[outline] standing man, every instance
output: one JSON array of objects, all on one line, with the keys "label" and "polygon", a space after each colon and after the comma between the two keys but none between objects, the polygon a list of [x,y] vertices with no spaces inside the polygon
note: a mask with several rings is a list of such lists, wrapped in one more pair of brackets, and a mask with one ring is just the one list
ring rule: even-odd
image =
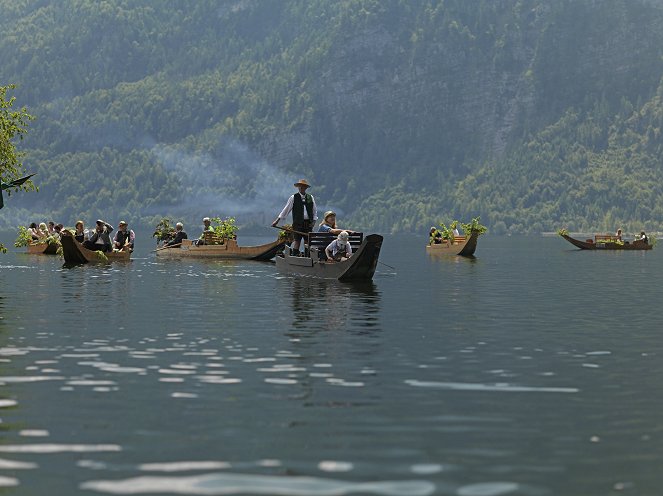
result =
[{"label": "standing man", "polygon": [[296,255],[299,251],[300,241],[304,235],[300,234],[312,232],[314,224],[317,219],[317,208],[313,196],[305,191],[311,186],[305,179],[301,179],[293,185],[298,188],[299,192],[292,195],[288,200],[285,206],[272,225],[274,227],[278,226],[279,221],[284,220],[292,210],[293,223],[294,239],[292,245],[292,249]]}]

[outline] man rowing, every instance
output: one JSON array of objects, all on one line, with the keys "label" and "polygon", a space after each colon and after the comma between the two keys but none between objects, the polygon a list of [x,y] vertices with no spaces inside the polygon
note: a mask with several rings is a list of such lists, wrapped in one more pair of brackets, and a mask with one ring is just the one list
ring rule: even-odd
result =
[{"label": "man rowing", "polygon": [[293,254],[298,254],[302,237],[313,230],[313,227],[317,218],[317,209],[314,197],[305,191],[311,186],[304,178],[293,184],[299,191],[288,198],[287,203],[277,218],[271,225],[276,228],[280,220],[284,220],[292,210],[292,224],[294,239],[291,248]]}]

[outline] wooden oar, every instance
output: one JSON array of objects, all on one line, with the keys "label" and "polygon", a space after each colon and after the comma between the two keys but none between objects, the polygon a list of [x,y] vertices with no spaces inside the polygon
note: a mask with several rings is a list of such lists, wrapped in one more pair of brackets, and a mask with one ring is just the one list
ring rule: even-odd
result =
[{"label": "wooden oar", "polygon": [[288,228],[283,226],[278,226],[271,225],[270,227],[276,228],[277,229],[291,232],[299,234],[308,237],[310,233],[306,233],[294,230],[292,228]]},{"label": "wooden oar", "polygon": [[152,253],[163,250],[181,246],[182,243],[177,243],[177,244],[165,246],[152,250]]}]

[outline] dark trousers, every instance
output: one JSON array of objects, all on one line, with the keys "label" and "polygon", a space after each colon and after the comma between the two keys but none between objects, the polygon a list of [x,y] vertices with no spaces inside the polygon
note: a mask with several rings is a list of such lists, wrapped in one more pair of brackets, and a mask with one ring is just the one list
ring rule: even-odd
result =
[{"label": "dark trousers", "polygon": [[[313,221],[308,220],[304,220],[301,224],[293,224],[292,231],[299,231],[293,233],[294,241],[299,242],[305,235],[298,233],[308,233],[312,231],[313,227]],[[309,240],[305,239],[305,242]]]},{"label": "dark trousers", "polygon": [[99,245],[101,244],[94,243],[88,240],[86,240],[83,244],[84,247],[88,249],[93,251],[97,251],[99,250],[103,252],[108,252],[112,251],[112,246],[109,244]]}]

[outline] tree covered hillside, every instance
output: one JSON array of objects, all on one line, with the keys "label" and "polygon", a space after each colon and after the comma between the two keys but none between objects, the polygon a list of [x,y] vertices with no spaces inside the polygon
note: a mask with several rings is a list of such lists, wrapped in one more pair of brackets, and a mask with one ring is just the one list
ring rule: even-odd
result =
[{"label": "tree covered hillside", "polygon": [[663,214],[659,201],[662,170],[660,81],[663,74],[663,4],[642,0],[421,0],[222,0],[61,0],[0,0],[4,33],[0,40],[1,84],[16,83],[15,97],[37,117],[21,147],[29,153],[24,161],[41,190],[16,196],[0,214],[0,221],[9,224],[53,217],[69,225],[77,218],[126,218],[135,224],[171,215],[196,224],[200,215],[236,216],[240,224],[264,224],[275,217],[299,177],[307,177],[321,209],[335,208],[345,224],[382,231],[422,230],[441,219],[480,217],[493,232],[532,232],[565,226],[571,229],[612,229],[617,222],[627,229],[659,229]]}]

